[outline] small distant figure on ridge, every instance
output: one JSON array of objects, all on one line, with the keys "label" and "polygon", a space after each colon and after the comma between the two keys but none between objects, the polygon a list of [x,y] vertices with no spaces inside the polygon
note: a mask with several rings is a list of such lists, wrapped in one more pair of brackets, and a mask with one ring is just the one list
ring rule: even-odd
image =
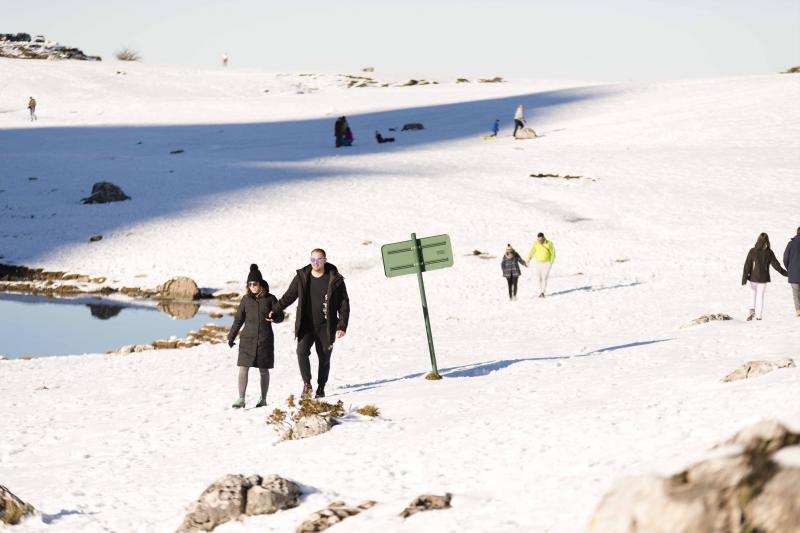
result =
[{"label": "small distant figure on ridge", "polygon": [[510,243],[506,246],[506,251],[502,258],[501,263],[502,272],[507,281],[508,287],[509,299],[513,301],[517,299],[518,278],[522,275],[518,264],[528,267],[527,263],[523,260]]},{"label": "small distant figure on ridge", "polygon": [[491,137],[495,137],[499,134],[500,123],[499,119],[496,119],[493,124],[491,129],[492,133],[491,132]]},{"label": "small distant figure on ridge", "polygon": [[379,131],[380,130],[376,130],[375,135],[377,143],[382,144],[384,143],[395,142],[395,138],[393,137],[383,137]]},{"label": "small distant figure on ridge", "polygon": [[223,67],[228,67],[229,57],[227,53],[223,53],[221,57]]},{"label": "small distant figure on ridge", "polygon": [[537,236],[537,240],[534,243],[528,258],[528,262],[532,264],[530,259],[535,258],[536,264],[536,268],[539,280],[540,290],[539,298],[544,298],[549,274],[556,257],[556,252],[553,243],[545,238],[544,234],[540,232]]},{"label": "small distant figure on ridge", "polygon": [[36,109],[37,103],[34,97],[30,96],[29,99],[27,106],[28,109],[30,114],[30,118],[31,122],[36,121],[37,119],[36,113]]},{"label": "small distant figure on ridge", "polygon": [[787,276],[788,272],[781,266],[770,247],[769,236],[765,233],[761,233],[758,237],[754,247],[749,250],[744,266],[742,280],[743,287],[749,280],[752,294],[752,304],[746,320],[750,321],[754,318],[762,321],[765,290],[767,285],[771,280],[769,270],[770,265],[782,275]]}]

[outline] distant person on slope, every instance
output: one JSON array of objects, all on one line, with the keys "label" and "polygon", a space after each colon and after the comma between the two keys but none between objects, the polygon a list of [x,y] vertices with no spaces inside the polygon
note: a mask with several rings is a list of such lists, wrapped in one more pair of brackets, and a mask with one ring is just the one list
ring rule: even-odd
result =
[{"label": "distant person on slope", "polygon": [[523,104],[519,104],[516,110],[514,117],[514,121],[515,125],[514,130],[512,135],[516,138],[517,130],[524,128],[525,123],[524,114],[524,108]]},{"label": "distant person on slope", "polygon": [[228,67],[229,57],[227,53],[223,53],[221,57],[223,67]]},{"label": "distant person on slope", "polygon": [[376,129],[375,134],[375,135],[377,143],[381,144],[391,142],[395,142],[395,138],[393,137],[383,137],[380,132]]},{"label": "distant person on slope", "polygon": [[[354,137],[352,131],[349,126],[346,126],[346,128],[344,133],[344,137],[341,142],[342,147],[343,146],[352,146],[353,140],[354,142]],[[346,121],[345,124],[346,125]]]},{"label": "distant person on slope", "polygon": [[283,321],[283,313],[270,316],[277,299],[274,295],[270,294],[268,284],[263,278],[256,264],[252,264],[247,279],[247,292],[242,298],[238,307],[235,318],[228,335],[228,343],[231,348],[235,345],[234,341],[242,326],[244,326],[239,342],[239,350],[237,364],[239,368],[238,381],[239,396],[232,406],[234,408],[245,408],[245,394],[247,386],[249,367],[259,367],[261,396],[255,407],[262,407],[266,405],[266,397],[268,392],[270,377],[269,371],[274,365],[274,338],[271,323]]},{"label": "distant person on slope", "polygon": [[345,116],[342,116],[337,119],[335,123],[334,130],[336,141],[335,145],[337,148],[343,145],[346,133],[349,128],[347,121]]},{"label": "distant person on slope", "polygon": [[746,320],[750,321],[755,317],[757,321],[762,319],[765,289],[770,280],[769,265],[786,277],[788,273],[781,266],[770,247],[769,239],[767,233],[761,233],[758,237],[754,247],[748,253],[744,266],[742,280],[743,287],[749,280],[752,292],[752,305]]},{"label": "distant person on slope", "polygon": [[37,103],[34,97],[30,96],[29,99],[27,107],[29,111],[30,115],[30,119],[32,122],[37,120],[36,112],[36,107]]},{"label": "distant person on slope", "polygon": [[345,335],[349,319],[350,305],[344,279],[335,266],[327,262],[325,250],[318,248],[311,251],[310,264],[298,270],[288,289],[273,308],[273,315],[282,315],[283,311],[296,300],[298,301],[295,323],[295,336],[298,340],[296,354],[301,375],[304,384],[301,397],[308,398],[312,395],[312,376],[309,358],[312,344],[315,348],[319,360],[316,398],[325,398],[325,386],[329,377],[332,348],[335,341]]},{"label": "distant person on slope", "polygon": [[536,269],[539,280],[540,288],[539,298],[544,298],[549,274],[556,257],[556,252],[553,243],[545,238],[544,234],[540,232],[537,236],[537,240],[534,243],[528,258],[529,264],[533,264],[530,259],[535,258],[536,264]]},{"label": "distant person on slope", "polygon": [[796,314],[800,318],[800,227],[797,227],[797,233],[786,246],[783,257],[784,266],[788,272],[788,280],[791,286]]},{"label": "distant person on slope", "polygon": [[491,130],[492,132],[490,136],[492,137],[496,137],[499,133],[500,123],[499,119],[496,119],[493,124]]},{"label": "distant person on slope", "polygon": [[521,274],[519,263],[527,268],[527,264],[514,249],[511,244],[507,244],[506,251],[501,261],[501,266],[503,275],[507,280],[509,296],[510,301],[517,300],[517,291],[518,279]]}]

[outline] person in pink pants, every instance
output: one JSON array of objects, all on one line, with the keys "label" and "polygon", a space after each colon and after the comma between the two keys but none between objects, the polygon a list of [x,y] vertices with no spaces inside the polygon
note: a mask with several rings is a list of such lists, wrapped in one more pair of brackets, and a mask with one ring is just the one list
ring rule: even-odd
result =
[{"label": "person in pink pants", "polygon": [[771,282],[769,270],[770,265],[784,276],[789,275],[787,271],[783,268],[770,247],[769,236],[765,233],[761,233],[758,237],[754,247],[749,250],[744,266],[742,280],[744,286],[749,280],[752,292],[752,304],[746,321],[754,319],[761,320],[763,315],[764,296],[767,283]]}]

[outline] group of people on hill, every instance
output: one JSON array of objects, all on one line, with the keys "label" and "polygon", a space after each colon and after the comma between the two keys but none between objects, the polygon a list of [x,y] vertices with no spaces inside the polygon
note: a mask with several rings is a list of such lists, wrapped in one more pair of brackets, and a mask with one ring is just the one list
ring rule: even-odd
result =
[{"label": "group of people on hill", "polygon": [[[244,408],[249,369],[253,367],[259,368],[261,395],[256,407],[265,407],[270,379],[269,370],[274,367],[274,337],[271,324],[282,322],[285,309],[297,301],[294,330],[297,341],[296,352],[300,374],[303,382],[301,398],[310,398],[313,393],[318,398],[325,398],[325,386],[329,377],[331,356],[334,342],[346,334],[350,311],[349,299],[343,277],[335,266],[327,261],[326,251],[316,247],[310,254],[309,264],[297,270],[289,287],[280,299],[269,292],[269,286],[256,264],[251,264],[247,279],[247,291],[241,300],[228,335],[228,344],[232,348],[241,329],[237,364],[239,368],[238,383],[239,396],[233,404],[232,408]],[[309,358],[312,345],[319,359],[316,392],[312,386],[312,372]]]},{"label": "group of people on hill", "polygon": [[513,301],[517,299],[518,279],[521,275],[520,264],[526,268],[534,262],[539,284],[539,298],[544,298],[550,271],[556,257],[556,252],[553,243],[540,232],[529,253],[527,262],[518,254],[511,244],[507,244],[505,253],[501,260],[501,267],[503,275],[507,282],[509,299]]},{"label": "group of people on hill", "polygon": [[343,146],[351,146],[354,139],[352,131],[345,116],[340,116],[335,123],[334,130],[336,140],[335,145],[337,148]]},{"label": "group of people on hill", "polygon": [[[524,116],[524,104],[520,103],[516,109],[514,117],[514,128],[512,136],[516,138],[518,131],[524,129],[526,122]],[[492,124],[490,137],[497,137],[500,127],[500,120],[496,118],[493,124]],[[534,137],[539,136],[531,128]]]},{"label": "group of people on hill", "polygon": [[767,283],[771,282],[769,270],[770,266],[784,276],[788,277],[788,281],[791,287],[796,315],[800,318],[800,227],[797,227],[797,234],[788,242],[783,255],[783,267],[780,263],[771,248],[769,238],[766,233],[760,233],[754,246],[749,250],[744,265],[742,277],[742,286],[750,282],[751,292],[751,305],[746,320],[762,320],[765,294]]}]

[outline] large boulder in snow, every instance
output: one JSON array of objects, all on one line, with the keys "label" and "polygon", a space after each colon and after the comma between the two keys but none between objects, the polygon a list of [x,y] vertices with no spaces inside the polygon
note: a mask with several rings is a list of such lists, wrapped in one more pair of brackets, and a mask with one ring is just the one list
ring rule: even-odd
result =
[{"label": "large boulder in snow", "polygon": [[200,297],[201,292],[195,281],[187,277],[180,276],[172,278],[157,288],[158,298],[174,300],[194,300]]},{"label": "large boulder in snow", "polygon": [[749,361],[742,365],[722,379],[723,382],[728,382],[756,377],[760,376],[781,368],[795,367],[794,360],[788,358],[773,360],[761,360]]},{"label": "large boulder in snow", "polygon": [[279,510],[289,509],[298,505],[300,493],[299,487],[293,482],[274,475],[263,478],[257,474],[247,477],[240,474],[234,475],[229,474],[212,483],[200,496],[185,517],[176,533],[187,533],[199,531],[211,531],[220,524],[247,516],[273,513]]},{"label": "large boulder in snow", "polygon": [[18,524],[23,517],[36,511],[33,506],[23,501],[15,495],[5,486],[0,485],[0,522],[12,525]]},{"label": "large boulder in snow", "polygon": [[127,200],[131,199],[122,190],[121,188],[114,184],[109,182],[98,182],[93,185],[91,196],[82,199],[82,204],[88,204],[107,203]]},{"label": "large boulder in snow", "polygon": [[356,506],[347,506],[343,501],[334,501],[324,509],[313,513],[296,529],[296,533],[315,533],[323,531],[347,518],[357,515],[362,511],[373,507],[378,502],[372,501],[365,501]]},{"label": "large boulder in snow", "polygon": [[411,515],[422,511],[436,510],[450,508],[452,496],[449,492],[444,495],[421,495],[414,499],[400,514],[401,518],[406,518]]},{"label": "large boulder in snow", "polygon": [[725,443],[726,447],[715,456],[667,478],[652,475],[624,478],[616,482],[600,503],[591,520],[588,529],[589,533],[613,533],[733,532],[756,531],[765,533],[797,531],[800,523],[800,468],[781,464],[773,460],[774,454],[780,450],[800,443],[800,433],[793,432],[776,421],[764,421],[744,430]]},{"label": "large boulder in snow", "polygon": [[538,137],[537,133],[532,129],[534,128],[526,127],[517,131],[515,138],[518,139],[532,139]]},{"label": "large boulder in snow", "polygon": [[326,432],[339,423],[331,416],[316,414],[301,417],[284,435],[282,440],[298,440],[315,436],[322,434]]}]

